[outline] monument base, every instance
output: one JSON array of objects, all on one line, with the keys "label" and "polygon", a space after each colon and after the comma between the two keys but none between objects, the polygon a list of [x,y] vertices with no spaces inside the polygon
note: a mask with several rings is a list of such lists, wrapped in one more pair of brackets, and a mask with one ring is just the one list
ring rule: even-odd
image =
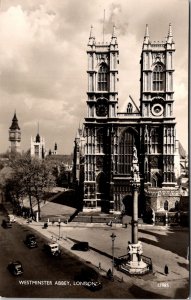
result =
[{"label": "monument base", "polygon": [[140,274],[144,274],[149,273],[150,269],[148,264],[142,260],[142,256],[141,258],[143,252],[142,250],[142,246],[141,242],[136,243],[138,244],[130,244],[129,242],[128,251],[128,260],[121,264],[119,269],[123,272],[133,275]]},{"label": "monument base", "polygon": [[146,263],[141,260],[142,261],[140,261],[136,263],[132,262],[133,261],[125,262],[127,263],[121,265],[120,268],[121,271],[132,275],[145,274],[149,273],[149,267]]}]

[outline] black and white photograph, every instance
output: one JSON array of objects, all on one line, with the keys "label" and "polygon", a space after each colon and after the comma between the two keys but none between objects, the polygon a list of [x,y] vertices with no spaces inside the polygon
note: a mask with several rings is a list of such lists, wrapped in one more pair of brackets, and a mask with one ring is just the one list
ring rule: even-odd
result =
[{"label": "black and white photograph", "polygon": [[40,298],[125,299],[188,299],[190,294],[189,281],[190,261],[189,138],[189,0],[183,0],[36,0],[0,0],[0,220],[0,298]]}]

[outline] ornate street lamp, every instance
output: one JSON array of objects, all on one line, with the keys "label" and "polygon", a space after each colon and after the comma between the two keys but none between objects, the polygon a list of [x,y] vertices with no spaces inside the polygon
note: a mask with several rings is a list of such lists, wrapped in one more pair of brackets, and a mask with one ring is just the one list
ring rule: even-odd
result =
[{"label": "ornate street lamp", "polygon": [[111,237],[112,241],[112,275],[113,277],[114,265],[114,242],[116,237],[115,233],[112,233],[110,237]]}]

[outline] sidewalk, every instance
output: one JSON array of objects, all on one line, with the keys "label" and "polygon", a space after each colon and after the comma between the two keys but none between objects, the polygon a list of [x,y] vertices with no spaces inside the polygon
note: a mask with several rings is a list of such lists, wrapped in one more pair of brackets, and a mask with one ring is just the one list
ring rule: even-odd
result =
[{"label": "sidewalk", "polygon": [[[79,223],[75,223],[63,224],[62,227],[64,230],[64,234],[58,241],[59,228],[55,225],[49,225],[47,229],[42,228],[44,224],[43,222],[34,223],[27,224],[25,219],[17,217],[17,222],[23,225],[27,226],[40,233],[44,236],[49,239],[57,240],[61,247],[66,251],[73,255],[78,257],[80,260],[84,260],[86,263],[90,263],[96,267],[101,266],[100,274],[105,275],[108,269],[111,269],[112,265],[112,258],[111,253],[107,252],[105,254],[101,254],[91,249],[87,252],[77,251],[71,250],[72,245],[74,244],[71,239],[77,239],[75,240],[83,239],[83,234],[88,238],[83,228],[89,228],[90,232],[94,229],[99,231],[108,229],[108,226],[105,224],[83,224],[83,226],[79,226]],[[169,276],[165,276],[163,272],[163,266],[158,265],[160,266],[154,267],[154,274],[149,274],[142,276],[130,276],[123,273],[114,269],[114,275],[117,281],[121,281],[128,282],[128,284],[136,285],[140,287],[141,286],[145,291],[157,293],[166,297],[174,298],[176,294],[178,289],[184,289],[188,282],[188,271],[185,271],[182,275],[178,272],[171,272]],[[121,226],[120,224],[116,224],[113,229],[120,230]],[[95,241],[93,246],[95,249],[96,242],[95,238],[92,231],[92,239]],[[174,269],[169,265],[170,270]],[[169,251],[168,256],[172,254]],[[96,248],[103,252],[102,249]],[[78,235],[80,231],[81,236]],[[182,260],[183,263],[186,260]],[[107,257],[110,255],[111,258]],[[90,245],[92,244],[90,240]]]}]

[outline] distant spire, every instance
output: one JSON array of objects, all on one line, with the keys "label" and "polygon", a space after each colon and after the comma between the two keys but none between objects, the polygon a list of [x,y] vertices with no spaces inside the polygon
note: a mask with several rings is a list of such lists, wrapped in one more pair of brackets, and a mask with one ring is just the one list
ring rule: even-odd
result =
[{"label": "distant spire", "polygon": [[167,39],[167,43],[173,43],[173,36],[172,31],[172,27],[171,23],[169,23],[168,34]]},{"label": "distant spire", "polygon": [[93,27],[91,24],[90,33],[88,45],[92,45],[95,44],[95,37],[93,31]]},{"label": "distant spire", "polygon": [[40,140],[39,127],[39,121],[37,124],[37,132],[36,139],[36,143],[40,143],[41,138]]},{"label": "distant spire", "polygon": [[116,38],[116,27],[117,26],[113,25],[113,30],[112,37],[115,38]]},{"label": "distant spire", "polygon": [[55,143],[54,149],[56,152],[57,148],[57,143]]},{"label": "distant spire", "polygon": [[148,24],[146,24],[145,34],[144,39],[144,43],[149,43],[149,37],[150,39],[149,35],[149,31]]},{"label": "distant spire", "polygon": [[88,38],[94,38],[93,31],[93,26],[91,24],[90,33],[90,37]]},{"label": "distant spire", "polygon": [[116,31],[116,27],[117,26],[113,25],[113,29],[111,41],[111,44],[117,44],[117,38]]},{"label": "distant spire", "polygon": [[148,24],[146,24],[145,37],[149,37],[149,33]]},{"label": "distant spire", "polygon": [[16,129],[20,130],[20,128],[18,124],[18,120],[16,115],[16,111],[15,109],[14,115],[12,121],[12,123],[9,129],[16,130]]},{"label": "distant spire", "polygon": [[173,36],[172,33],[172,26],[170,22],[169,24],[168,37],[172,37]]}]

